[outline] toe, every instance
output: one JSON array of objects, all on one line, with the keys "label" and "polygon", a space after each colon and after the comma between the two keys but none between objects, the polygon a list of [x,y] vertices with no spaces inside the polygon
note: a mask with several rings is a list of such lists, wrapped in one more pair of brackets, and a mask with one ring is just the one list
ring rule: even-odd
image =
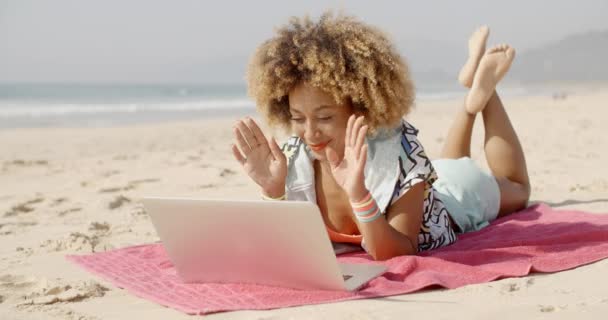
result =
[{"label": "toe", "polygon": [[490,53],[494,53],[500,50],[500,46],[495,46],[491,48],[486,52]]},{"label": "toe", "polygon": [[509,57],[510,59],[514,58],[514,57],[516,53],[515,49],[511,47],[507,46],[506,52],[505,52],[508,58]]}]

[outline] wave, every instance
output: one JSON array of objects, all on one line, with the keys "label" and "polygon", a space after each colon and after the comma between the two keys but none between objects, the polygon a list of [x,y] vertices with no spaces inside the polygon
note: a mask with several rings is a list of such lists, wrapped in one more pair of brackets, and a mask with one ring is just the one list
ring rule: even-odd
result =
[{"label": "wave", "polygon": [[0,102],[0,118],[31,117],[52,117],[78,115],[113,114],[126,114],[156,112],[168,112],[172,113],[191,112],[222,109],[253,109],[255,105],[251,99],[210,99],[198,101],[163,103],[130,103],[94,104],[80,104],[72,103],[54,104],[38,102],[39,103]]}]

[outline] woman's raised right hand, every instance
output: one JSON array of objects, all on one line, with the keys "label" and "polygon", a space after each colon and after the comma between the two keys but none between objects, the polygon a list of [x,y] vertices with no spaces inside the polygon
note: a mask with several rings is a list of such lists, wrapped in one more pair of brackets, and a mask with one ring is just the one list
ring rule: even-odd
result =
[{"label": "woman's raised right hand", "polygon": [[256,183],[262,188],[262,192],[267,196],[275,198],[283,196],[285,191],[285,185],[287,174],[287,160],[274,138],[268,139],[265,137],[262,131],[252,118],[247,117],[238,121],[234,127],[234,134],[236,143],[232,145],[232,151],[237,161],[242,165],[246,172],[252,179]]}]

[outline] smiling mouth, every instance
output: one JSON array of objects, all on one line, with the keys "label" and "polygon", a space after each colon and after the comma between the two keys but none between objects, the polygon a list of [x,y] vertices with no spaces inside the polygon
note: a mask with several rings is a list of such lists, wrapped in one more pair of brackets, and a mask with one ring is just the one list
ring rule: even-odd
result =
[{"label": "smiling mouth", "polygon": [[324,149],[329,143],[331,141],[326,142],[321,144],[315,144],[317,145],[310,144],[309,147],[314,151],[320,151]]}]

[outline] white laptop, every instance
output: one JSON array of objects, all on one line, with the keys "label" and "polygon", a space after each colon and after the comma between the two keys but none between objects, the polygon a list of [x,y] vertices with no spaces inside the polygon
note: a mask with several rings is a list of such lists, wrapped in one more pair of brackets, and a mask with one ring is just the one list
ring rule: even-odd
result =
[{"label": "white laptop", "polygon": [[180,278],[185,282],[251,283],[305,289],[338,290],[355,290],[386,271],[386,267],[378,264],[339,264],[336,257],[317,206],[308,202],[282,201],[244,201],[171,198],[144,198],[142,200],[162,243]]}]

